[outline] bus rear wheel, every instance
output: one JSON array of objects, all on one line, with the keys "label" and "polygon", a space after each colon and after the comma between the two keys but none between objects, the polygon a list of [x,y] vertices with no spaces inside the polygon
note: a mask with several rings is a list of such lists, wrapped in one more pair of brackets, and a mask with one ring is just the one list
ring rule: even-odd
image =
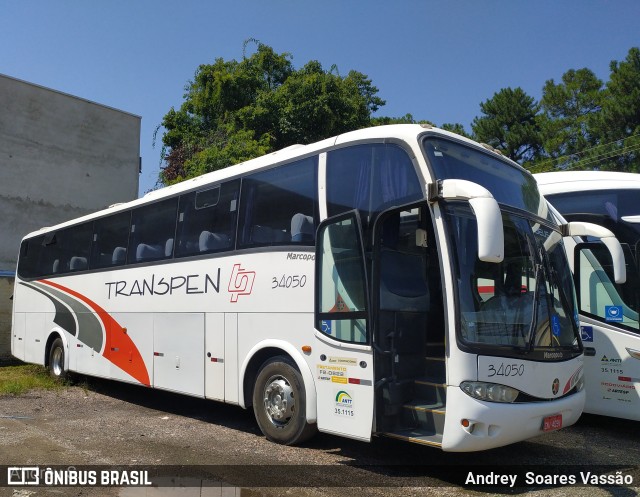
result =
[{"label": "bus rear wheel", "polygon": [[313,436],[317,430],[315,424],[306,423],[306,394],[302,377],[294,363],[287,357],[279,356],[270,359],[265,362],[258,373],[254,387],[253,398],[254,413],[259,426],[266,438],[279,444],[290,445],[303,442]]},{"label": "bus rear wheel", "polygon": [[67,369],[65,369],[65,355],[64,344],[61,338],[57,337],[53,342],[49,354],[48,368],[51,376],[61,380],[67,380],[69,377],[69,373]]}]

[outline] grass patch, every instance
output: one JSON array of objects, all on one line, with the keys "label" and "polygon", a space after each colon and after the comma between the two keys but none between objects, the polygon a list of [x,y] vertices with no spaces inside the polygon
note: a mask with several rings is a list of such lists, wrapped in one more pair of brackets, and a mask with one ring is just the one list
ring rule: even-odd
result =
[{"label": "grass patch", "polygon": [[25,365],[11,366],[0,367],[0,395],[19,395],[33,389],[58,389],[63,386],[63,382],[51,377],[47,369],[38,365],[29,364]]}]

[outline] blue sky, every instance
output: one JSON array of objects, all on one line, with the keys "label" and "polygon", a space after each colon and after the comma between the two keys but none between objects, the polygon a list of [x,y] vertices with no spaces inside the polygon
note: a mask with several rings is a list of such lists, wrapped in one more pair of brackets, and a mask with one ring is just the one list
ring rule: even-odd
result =
[{"label": "blue sky", "polygon": [[212,62],[216,58],[241,59],[244,39],[255,38],[281,52],[291,52],[296,69],[314,58],[327,69],[335,63],[342,75],[353,68],[368,75],[387,104],[379,110],[378,115],[400,116],[410,112],[416,119],[427,119],[438,124],[460,122],[469,131],[472,119],[480,114],[479,105],[502,88],[519,86],[538,100],[546,79],[559,80],[567,69],[591,68],[604,82],[608,79],[610,60],[623,60],[631,47],[640,45],[640,0],[495,0],[491,1],[473,0],[220,0],[216,1],[110,0],[0,0],[0,73],[142,116],[140,194],[155,186],[160,164],[160,139],[153,149],[153,132],[169,109],[181,106],[185,85],[200,64]]}]

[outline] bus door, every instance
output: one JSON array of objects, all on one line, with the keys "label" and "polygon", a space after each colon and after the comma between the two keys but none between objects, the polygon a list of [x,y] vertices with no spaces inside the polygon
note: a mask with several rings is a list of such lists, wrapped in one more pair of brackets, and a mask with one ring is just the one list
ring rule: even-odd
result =
[{"label": "bus door", "polygon": [[374,401],[374,371],[367,275],[360,219],[357,211],[351,211],[325,220],[318,229],[316,254],[315,341],[313,349],[317,399],[317,424],[318,430],[366,441],[370,440],[373,429]]},{"label": "bus door", "polygon": [[439,262],[430,214],[426,202],[386,210],[377,219],[374,230],[372,305],[374,320],[374,341],[376,353],[376,422],[378,431],[399,438],[406,438],[426,444],[439,445],[444,428],[446,400],[445,329]]},{"label": "bus door", "polygon": [[[636,420],[640,420],[640,334],[639,325],[640,295],[640,279],[636,268],[627,266],[627,280],[622,286],[614,283],[612,261],[607,249],[600,243],[580,243],[575,248],[575,277],[581,324],[581,337],[585,350],[585,379],[586,399],[585,412]],[[626,252],[627,263],[632,261]]]}]

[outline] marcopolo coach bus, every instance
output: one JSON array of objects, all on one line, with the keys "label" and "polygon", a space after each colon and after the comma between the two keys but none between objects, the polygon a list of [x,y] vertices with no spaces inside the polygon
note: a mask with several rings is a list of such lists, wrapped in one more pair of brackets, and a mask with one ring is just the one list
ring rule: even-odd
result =
[{"label": "marcopolo coach bus", "polygon": [[396,125],[354,131],[307,146],[297,146],[146,194],[143,198],[29,234],[21,243],[14,297],[12,353],[22,360],[46,365],[56,377],[73,372],[125,381],[252,408],[266,438],[286,445],[301,442],[318,430],[365,441],[376,433],[459,452],[498,447],[575,423],[584,407],[583,357],[573,283],[562,240],[573,225],[559,226],[550,215],[532,175],[488,147],[427,125]]},{"label": "marcopolo coach bus", "polygon": [[585,237],[565,241],[571,263],[574,251],[576,255],[574,271],[581,325],[581,335],[585,350],[585,370],[586,412],[640,421],[640,332],[639,327],[640,291],[640,175],[630,173],[582,171],[545,173],[535,175],[544,196],[568,221],[586,221],[596,223],[610,230],[622,244],[627,267],[625,284],[617,284],[609,252],[601,242]]}]

